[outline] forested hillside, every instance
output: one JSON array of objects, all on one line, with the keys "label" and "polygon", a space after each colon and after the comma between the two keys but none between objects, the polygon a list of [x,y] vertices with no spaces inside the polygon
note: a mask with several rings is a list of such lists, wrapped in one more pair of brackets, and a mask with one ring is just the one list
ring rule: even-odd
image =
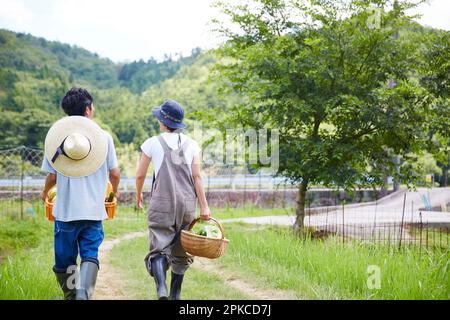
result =
[{"label": "forested hillside", "polygon": [[[192,128],[193,120],[201,118],[204,124],[222,125],[215,121],[221,117],[227,117],[231,112],[223,112],[231,106],[238,108],[246,105],[249,97],[235,92],[218,93],[225,86],[220,82],[227,81],[223,74],[211,80],[210,76],[218,58],[211,52],[201,52],[199,48],[192,50],[191,56],[174,59],[169,56],[159,62],[153,59],[118,64],[81,48],[24,34],[0,29],[0,109],[2,113],[0,120],[0,150],[23,145],[31,147],[42,148],[46,134],[51,124],[63,115],[60,102],[66,91],[72,86],[82,86],[88,88],[94,96],[96,109],[96,121],[113,135],[119,151],[124,157],[134,152],[145,139],[158,132],[158,125],[151,112],[153,108],[169,98],[178,100],[186,109],[186,122]],[[420,61],[426,79],[432,79],[423,85],[430,87],[431,92],[435,83],[434,79],[445,79],[448,75],[444,63],[439,64],[442,68],[435,76],[432,64],[436,55],[445,60],[448,44],[444,41],[433,41],[437,37],[443,37],[441,31],[416,25],[400,32],[412,40],[417,37],[442,44],[426,54],[433,56],[421,57],[411,52],[411,57]],[[433,152],[418,159],[424,173],[440,173],[448,171],[448,161],[446,157],[435,157]],[[447,87],[438,87],[435,91],[447,91]],[[411,78],[418,78],[411,73]],[[424,41],[424,48],[428,47]]]},{"label": "forested hillside", "polygon": [[194,49],[190,57],[182,57],[176,60],[168,56],[161,63],[152,58],[148,62],[140,61],[124,64],[116,64],[109,60],[81,48],[39,38],[26,34],[0,30],[0,107],[3,114],[0,118],[0,149],[21,145],[33,147],[42,147],[45,135],[51,123],[63,115],[60,106],[61,99],[66,91],[73,86],[85,86],[94,94],[98,122],[113,133],[118,143],[142,142],[143,138],[153,133],[156,126],[155,121],[147,115],[152,107],[162,101],[165,97],[152,95],[151,99],[143,97],[141,93],[149,88],[175,76],[181,68],[195,64],[202,55],[200,49]]}]

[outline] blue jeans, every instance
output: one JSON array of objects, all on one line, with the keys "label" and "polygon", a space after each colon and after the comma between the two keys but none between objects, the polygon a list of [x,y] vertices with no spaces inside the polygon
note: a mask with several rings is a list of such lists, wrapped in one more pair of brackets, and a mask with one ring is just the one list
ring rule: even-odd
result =
[{"label": "blue jeans", "polygon": [[53,269],[56,272],[65,272],[69,266],[77,265],[76,261],[79,253],[81,258],[81,262],[90,261],[99,264],[98,257],[98,249],[104,238],[104,234],[103,230],[102,221],[90,221],[82,220],[80,221],[73,221],[69,222],[55,221],[54,226],[54,240],[55,262]]}]

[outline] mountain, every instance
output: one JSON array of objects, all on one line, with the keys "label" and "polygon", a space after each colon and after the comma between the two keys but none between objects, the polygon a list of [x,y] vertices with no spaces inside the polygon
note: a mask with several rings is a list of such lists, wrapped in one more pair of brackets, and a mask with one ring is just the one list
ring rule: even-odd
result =
[{"label": "mountain", "polygon": [[118,143],[142,142],[143,138],[156,130],[157,124],[154,120],[143,116],[143,111],[149,109],[143,104],[156,105],[156,103],[142,98],[142,92],[173,77],[183,68],[193,65],[202,55],[200,49],[194,49],[190,57],[182,57],[176,60],[169,56],[161,62],[151,59],[146,62],[142,60],[125,64],[117,64],[79,47],[39,38],[28,34],[18,33],[0,29],[0,109],[3,115],[0,119],[0,149],[22,145],[33,147],[42,147],[46,132],[53,122],[63,115],[60,102],[66,91],[72,86],[82,86],[88,88],[93,94],[97,113],[96,120],[112,133]]}]

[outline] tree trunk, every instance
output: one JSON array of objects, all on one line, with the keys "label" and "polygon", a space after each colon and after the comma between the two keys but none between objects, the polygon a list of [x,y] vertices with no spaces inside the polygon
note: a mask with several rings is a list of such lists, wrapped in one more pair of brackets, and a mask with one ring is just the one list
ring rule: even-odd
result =
[{"label": "tree trunk", "polygon": [[[393,188],[394,192],[399,190],[401,185],[397,178],[398,177],[394,177],[393,182]],[[399,156],[396,156],[394,162],[395,162],[396,172],[398,175],[400,172],[400,163],[401,161]]]},{"label": "tree trunk", "polygon": [[442,169],[442,173],[440,186],[443,187],[447,187],[448,185],[448,174],[449,168],[447,167],[445,167]]},{"label": "tree trunk", "polygon": [[300,183],[299,190],[299,199],[297,203],[296,214],[296,220],[294,226],[294,232],[298,235],[303,235],[304,231],[305,206],[306,201],[306,193],[308,185],[308,181],[302,181],[302,183]]}]

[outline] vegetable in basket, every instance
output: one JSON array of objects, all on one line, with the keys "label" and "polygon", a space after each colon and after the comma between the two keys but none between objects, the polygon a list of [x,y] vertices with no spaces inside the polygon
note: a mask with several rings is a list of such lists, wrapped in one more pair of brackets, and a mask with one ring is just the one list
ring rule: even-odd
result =
[{"label": "vegetable in basket", "polygon": [[49,200],[49,202],[54,203],[56,198],[57,190],[56,186],[53,187],[49,190],[47,195]]},{"label": "vegetable in basket", "polygon": [[195,225],[191,232],[198,235],[207,237],[212,238],[219,239],[223,238],[220,230],[216,225],[212,225],[203,223],[200,223]]},{"label": "vegetable in basket", "polygon": [[106,194],[105,198],[105,202],[113,202],[115,195],[115,194],[112,190],[112,185],[110,181],[108,181]]}]

